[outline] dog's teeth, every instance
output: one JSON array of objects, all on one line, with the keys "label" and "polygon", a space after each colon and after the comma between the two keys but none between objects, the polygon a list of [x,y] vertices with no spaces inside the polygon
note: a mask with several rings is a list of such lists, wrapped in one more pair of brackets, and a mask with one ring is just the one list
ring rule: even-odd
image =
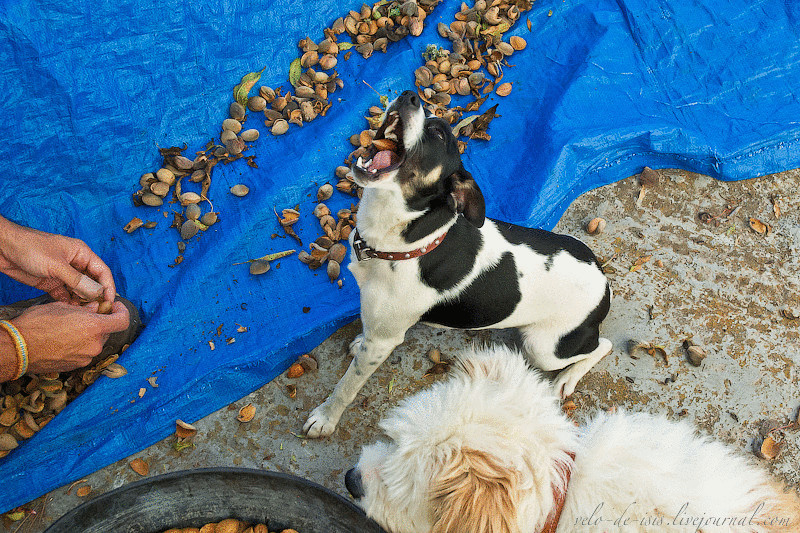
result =
[{"label": "dog's teeth", "polygon": [[356,163],[360,168],[366,168],[365,164],[361,156],[360,155]]},{"label": "dog's teeth", "polygon": [[390,133],[385,133],[384,136],[386,139],[391,140],[395,142],[398,142],[398,138],[396,134],[392,132],[388,132]]}]

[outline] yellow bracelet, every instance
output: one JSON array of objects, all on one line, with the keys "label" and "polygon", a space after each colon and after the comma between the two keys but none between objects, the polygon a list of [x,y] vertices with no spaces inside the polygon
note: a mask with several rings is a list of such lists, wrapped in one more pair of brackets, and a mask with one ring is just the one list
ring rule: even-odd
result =
[{"label": "yellow bracelet", "polygon": [[23,337],[16,327],[7,320],[0,320],[0,326],[7,332],[14,342],[17,356],[17,371],[12,380],[18,379],[27,372],[28,364],[28,357],[27,346]]}]

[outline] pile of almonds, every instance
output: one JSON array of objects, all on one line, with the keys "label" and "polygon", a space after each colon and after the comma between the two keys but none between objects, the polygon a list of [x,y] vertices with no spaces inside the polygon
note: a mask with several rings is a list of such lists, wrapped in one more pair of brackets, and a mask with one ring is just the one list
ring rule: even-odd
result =
[{"label": "pile of almonds", "polygon": [[363,3],[359,11],[350,11],[346,17],[337,19],[331,29],[336,33],[347,32],[355,46],[355,50],[365,58],[369,58],[374,52],[386,52],[386,48],[390,43],[399,41],[409,35],[420,36],[424,28],[424,21],[441,0],[409,0],[404,2],[393,1],[389,2],[379,1],[371,7]]},{"label": "pile of almonds", "polygon": [[265,523],[252,524],[232,518],[228,518],[218,522],[207,523],[199,528],[172,528],[164,531],[163,533],[299,533],[293,529],[269,530]]},{"label": "pile of almonds", "polygon": [[17,447],[19,442],[31,437],[54,418],[69,403],[102,375],[113,378],[121,377],[127,373],[126,369],[116,362],[119,353],[103,358],[99,358],[88,366],[68,372],[28,375],[0,384],[0,458],[4,457]]},{"label": "pile of almonds", "polygon": [[[313,213],[317,218],[324,233],[309,245],[310,251],[301,250],[298,255],[298,259],[309,266],[313,271],[327,262],[327,273],[331,281],[336,281],[340,274],[340,266],[347,254],[347,247],[339,241],[343,240],[346,242],[356,222],[356,206],[352,204],[350,209],[345,208],[338,211],[334,217],[327,205],[321,202],[315,206]],[[320,188],[324,193],[317,196],[323,199],[328,191],[328,187],[333,188],[329,185],[324,188]],[[342,287],[342,280],[337,280],[338,287]]]},{"label": "pile of almonds", "polygon": [[[353,48],[366,59],[375,51],[385,52],[389,43],[398,41],[408,35],[418,35],[422,32],[424,20],[441,0],[409,0],[404,2],[380,0],[371,7],[363,3],[360,10],[336,19],[331,27],[323,30],[324,38],[318,43],[307,37],[297,43],[302,55],[290,64],[289,78],[293,89],[260,86],[257,95],[250,96],[249,92],[260,78],[261,72],[248,73],[233,90],[234,100],[229,107],[229,117],[223,121],[218,144],[213,140],[191,160],[182,154],[186,147],[162,149],[163,165],[157,171],[144,174],[140,179],[140,190],[133,195],[133,203],[138,206],[161,207],[172,190],[171,202],[177,202],[185,209],[180,213],[174,213],[172,225],[180,232],[179,254],[174,263],[181,264],[186,241],[216,222],[219,218],[209,199],[212,169],[218,162],[229,163],[243,157],[243,153],[261,136],[257,129],[242,130],[248,112],[263,113],[265,125],[274,136],[286,134],[290,125],[300,126],[326,114],[331,107],[329,95],[345,85],[335,70],[340,52]],[[135,217],[123,228],[130,234],[141,227],[152,230],[158,223]],[[200,184],[199,192],[182,192],[181,180],[188,176],[191,182]],[[249,191],[245,185],[235,185],[230,193],[243,197]],[[338,42],[339,37],[347,32],[352,42]],[[245,157],[250,166],[257,167],[253,156]],[[209,206],[204,214],[201,206],[205,201]]]}]

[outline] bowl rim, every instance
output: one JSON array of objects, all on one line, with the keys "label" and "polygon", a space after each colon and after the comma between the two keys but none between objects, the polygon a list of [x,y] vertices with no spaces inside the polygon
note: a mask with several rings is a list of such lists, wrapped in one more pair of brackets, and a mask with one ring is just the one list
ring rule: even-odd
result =
[{"label": "bowl rim", "polygon": [[57,519],[43,533],[56,529],[59,525],[68,522],[72,517],[77,516],[87,508],[97,505],[108,499],[114,498],[128,490],[135,490],[139,487],[173,479],[194,476],[199,476],[211,474],[238,474],[282,480],[307,486],[312,489],[320,491],[333,498],[364,517],[380,528],[380,526],[367,516],[363,509],[350,500],[338,493],[320,484],[306,478],[292,474],[270,470],[242,467],[203,467],[197,468],[173,471],[124,484],[116,488],[103,493],[75,507]]}]

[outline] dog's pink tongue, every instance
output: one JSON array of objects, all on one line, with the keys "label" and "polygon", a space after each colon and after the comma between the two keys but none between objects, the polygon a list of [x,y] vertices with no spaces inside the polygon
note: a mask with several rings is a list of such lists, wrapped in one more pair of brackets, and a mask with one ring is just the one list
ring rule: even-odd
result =
[{"label": "dog's pink tongue", "polygon": [[388,167],[392,165],[397,159],[397,155],[393,151],[389,150],[382,150],[375,154],[369,166],[369,170],[380,170]]}]

